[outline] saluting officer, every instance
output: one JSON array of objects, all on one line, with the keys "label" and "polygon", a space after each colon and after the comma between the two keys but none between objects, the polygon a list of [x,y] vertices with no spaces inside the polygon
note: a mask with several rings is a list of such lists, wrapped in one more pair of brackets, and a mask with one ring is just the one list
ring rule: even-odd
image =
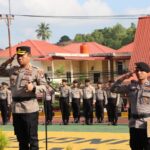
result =
[{"label": "saluting officer", "polygon": [[46,123],[48,124],[52,124],[53,113],[53,109],[52,104],[54,101],[55,97],[55,93],[53,89],[48,85],[46,87],[45,97],[44,106],[46,117]]},{"label": "saluting officer", "polygon": [[[130,118],[129,118],[130,138],[130,146],[132,150],[149,150],[150,148],[150,137],[149,132],[150,124],[150,82],[148,79],[148,73],[150,72],[150,68],[149,65],[143,62],[137,62],[139,63],[135,63],[135,65],[136,67],[134,72],[128,73],[119,78],[113,85],[110,89],[114,92],[126,93],[128,95],[130,103],[131,111]],[[133,83],[132,81],[129,85],[125,85],[121,83],[126,79],[130,78],[134,73],[136,75],[138,80]]]},{"label": "saluting officer", "polygon": [[88,125],[93,124],[93,103],[95,103],[95,91],[94,87],[90,84],[90,80],[89,79],[85,79],[85,87],[83,89],[83,107],[85,119],[85,123]]},{"label": "saluting officer", "polygon": [[96,112],[97,122],[100,123],[102,123],[104,118],[104,105],[106,105],[108,101],[107,99],[107,95],[105,90],[102,89],[102,83],[100,82],[97,83],[96,94],[96,104],[95,102]]},{"label": "saluting officer", "polygon": [[60,90],[60,100],[59,98],[60,102],[60,107],[62,115],[63,124],[66,125],[69,123],[70,109],[69,102],[70,104],[71,98],[71,88],[67,85],[67,81],[66,79],[62,79],[62,85],[59,90]]},{"label": "saluting officer", "polygon": [[11,92],[7,89],[8,84],[6,82],[2,82],[1,84],[0,91],[0,108],[2,117],[3,125],[6,125],[8,120],[7,118],[8,112],[8,108],[11,104],[12,100],[11,96]]},{"label": "saluting officer", "polygon": [[13,100],[12,104],[13,122],[14,130],[16,135],[19,142],[19,150],[37,150],[39,149],[38,142],[38,114],[39,108],[38,103],[36,97],[36,92],[43,91],[47,90],[46,89],[46,81],[42,70],[35,67],[30,64],[31,52],[31,51],[30,47],[26,46],[21,46],[16,48],[17,58],[17,59],[19,66],[14,66],[9,69],[6,69],[7,65],[13,61],[15,57],[15,55],[0,66],[0,75],[6,76],[10,76],[10,86],[12,93]]},{"label": "saluting officer", "polygon": [[117,92],[112,92],[111,89],[110,89],[113,83],[112,79],[110,82],[109,80],[109,86],[107,90],[108,105],[108,116],[110,117],[108,117],[111,124],[113,125],[117,125],[118,117],[118,107],[120,99],[120,94],[116,93]]},{"label": "saluting officer", "polygon": [[74,121],[75,123],[79,123],[80,119],[80,103],[82,99],[82,94],[83,96],[82,91],[79,87],[78,82],[79,81],[75,80],[73,82],[73,87],[71,89],[71,94],[72,108]]}]

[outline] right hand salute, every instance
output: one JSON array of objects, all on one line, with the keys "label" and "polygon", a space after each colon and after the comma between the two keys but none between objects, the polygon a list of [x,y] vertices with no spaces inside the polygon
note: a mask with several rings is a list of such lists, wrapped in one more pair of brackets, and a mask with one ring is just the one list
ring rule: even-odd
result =
[{"label": "right hand salute", "polygon": [[128,79],[133,76],[134,72],[129,72],[125,74],[118,78],[118,80],[124,81],[122,80]]},{"label": "right hand salute", "polygon": [[7,67],[8,64],[11,64],[14,59],[16,55],[15,53],[14,55],[3,63],[0,65],[3,67]]}]

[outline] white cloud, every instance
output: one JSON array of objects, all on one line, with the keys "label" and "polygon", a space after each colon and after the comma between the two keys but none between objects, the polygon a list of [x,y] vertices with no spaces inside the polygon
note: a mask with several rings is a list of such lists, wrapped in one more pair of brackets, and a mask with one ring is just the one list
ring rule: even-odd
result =
[{"label": "white cloud", "polygon": [[[104,0],[87,0],[81,4],[78,0],[11,0],[11,10],[12,14],[28,14],[39,15],[60,16],[72,16],[99,15],[109,15],[113,14],[112,10],[111,9]],[[94,25],[98,26],[105,23],[109,21],[107,20],[78,20],[74,19],[74,20],[63,19],[39,18],[31,18],[19,17],[15,17],[13,22],[12,20],[12,42],[15,43],[19,43],[18,39],[22,40],[31,39],[35,38],[35,31],[37,27],[37,25],[41,23],[39,22],[44,22],[49,23],[53,34],[52,39],[54,41],[58,41],[57,37],[64,35],[62,34],[72,35],[81,32],[82,29],[83,33],[85,31],[89,32],[89,29],[94,28]],[[6,0],[0,0],[0,8],[1,12],[0,13],[8,13],[8,1]],[[7,39],[7,37],[3,36],[3,33],[1,28],[0,35],[0,44],[3,38]]]},{"label": "white cloud", "polygon": [[137,14],[150,14],[150,7],[146,7],[148,8],[130,8],[126,10],[126,13],[129,14],[134,14],[132,15]]},{"label": "white cloud", "polygon": [[12,11],[13,13],[17,13],[28,14],[32,13],[33,14],[52,15],[110,15],[112,12],[109,6],[102,0],[88,0],[84,3],[81,5],[78,0],[39,0],[14,0],[13,3],[11,1]]}]

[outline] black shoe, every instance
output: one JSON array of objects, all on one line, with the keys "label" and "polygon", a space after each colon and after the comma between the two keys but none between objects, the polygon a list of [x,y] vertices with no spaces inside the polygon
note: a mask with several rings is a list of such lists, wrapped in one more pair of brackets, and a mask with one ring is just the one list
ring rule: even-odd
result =
[{"label": "black shoe", "polygon": [[68,121],[66,120],[64,120],[63,123],[64,125],[68,125]]},{"label": "black shoe", "polygon": [[74,121],[74,123],[79,123],[79,119],[77,118],[75,118]]},{"label": "black shoe", "polygon": [[100,123],[100,119],[97,119],[97,123]]},{"label": "black shoe", "polygon": [[3,125],[7,125],[7,122],[3,122]]}]

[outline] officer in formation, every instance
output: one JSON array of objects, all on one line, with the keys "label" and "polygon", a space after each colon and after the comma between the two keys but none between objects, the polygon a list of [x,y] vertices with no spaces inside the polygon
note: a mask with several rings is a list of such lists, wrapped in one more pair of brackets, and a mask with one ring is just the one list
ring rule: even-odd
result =
[{"label": "officer in formation", "polygon": [[116,125],[117,125],[118,117],[118,107],[120,99],[120,94],[116,93],[118,92],[113,92],[110,90],[113,83],[113,81],[111,80],[108,85],[107,92],[108,103],[107,107],[108,119],[109,124]]},{"label": "officer in formation", "polygon": [[13,124],[15,133],[19,142],[19,150],[39,150],[38,139],[38,114],[39,108],[38,103],[36,97],[36,93],[40,91],[46,91],[46,82],[43,71],[40,69],[31,65],[30,63],[31,55],[31,48],[27,46],[22,46],[16,48],[17,59],[19,66],[14,66],[9,69],[7,68],[8,64],[12,62],[14,60],[15,56],[15,55],[0,66],[0,75],[3,76],[10,76],[10,86],[12,94],[13,101],[12,104]]},{"label": "officer in formation", "polygon": [[55,92],[48,84],[46,87],[45,98],[44,103],[44,107],[46,119],[46,123],[48,124],[52,124],[53,113],[53,109],[52,105],[54,101],[55,97]]},{"label": "officer in formation", "polygon": [[[111,89],[112,92],[116,92],[125,93],[128,95],[130,103],[130,108],[131,106],[130,112],[131,112],[129,121],[130,135],[130,146],[132,150],[150,150],[150,104],[150,81],[148,81],[148,73],[150,72],[150,68],[149,65],[143,62],[139,62],[135,64],[135,71],[131,73],[128,73],[119,78],[112,86]],[[122,82],[126,79],[130,78],[134,73],[137,77],[137,81],[133,82],[135,83],[132,82],[128,85],[123,85]]]},{"label": "officer in formation", "polygon": [[106,106],[108,101],[107,98],[107,96],[106,91],[102,88],[102,84],[103,83],[99,82],[97,84],[96,93],[95,91],[96,95],[96,101],[95,105],[96,111],[96,115],[97,121],[98,123],[102,123],[104,119],[104,106]]},{"label": "officer in formation", "polygon": [[62,87],[61,85],[59,89],[60,93],[60,98],[59,100],[60,104],[60,108],[62,115],[62,120],[64,125],[67,125],[69,122],[70,111],[70,107],[69,105],[71,101],[71,88],[67,85],[67,81],[68,80],[64,79],[62,81]]},{"label": "officer in formation", "polygon": [[8,109],[10,106],[12,101],[11,92],[12,91],[8,90],[8,84],[6,82],[2,82],[1,84],[0,91],[0,108],[2,117],[3,125],[6,125],[8,121]]},{"label": "officer in formation", "polygon": [[85,87],[83,89],[83,108],[85,119],[85,123],[88,125],[93,124],[93,105],[95,102],[95,88],[90,84],[90,80],[89,79],[85,79]]},{"label": "officer in formation", "polygon": [[71,89],[71,95],[72,109],[73,113],[74,123],[79,123],[80,121],[80,103],[82,102],[82,98],[83,94],[82,95],[82,90],[80,89],[78,84],[79,84],[77,80],[74,80],[73,83],[73,87]]}]

